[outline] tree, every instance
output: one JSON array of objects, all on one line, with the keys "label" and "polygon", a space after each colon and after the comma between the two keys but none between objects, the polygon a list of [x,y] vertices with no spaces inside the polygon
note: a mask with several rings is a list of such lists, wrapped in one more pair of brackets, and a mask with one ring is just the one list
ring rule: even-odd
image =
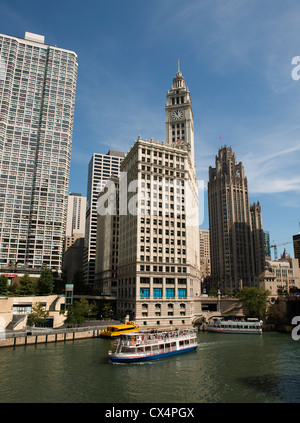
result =
[{"label": "tree", "polygon": [[267,291],[262,291],[254,287],[249,287],[245,286],[236,296],[237,298],[241,300],[248,310],[248,317],[262,318],[267,306],[267,298],[270,294],[270,291],[266,290]]},{"label": "tree", "polygon": [[38,279],[37,290],[39,295],[45,295],[49,294],[53,292],[53,278],[52,273],[50,269],[45,267],[42,271],[39,280]]},{"label": "tree", "polygon": [[217,296],[218,294],[218,289],[216,288],[212,289],[211,289],[208,294],[210,296]]},{"label": "tree", "polygon": [[27,322],[29,326],[33,326],[37,323],[45,323],[47,320],[49,316],[49,311],[46,311],[42,305],[40,304],[42,303],[34,303],[32,307],[32,312],[28,315],[27,320]]},{"label": "tree", "polygon": [[5,295],[7,293],[8,283],[8,279],[5,275],[1,275],[0,278],[0,295]]},{"label": "tree", "polygon": [[95,308],[95,304],[89,304],[87,300],[83,298],[78,301],[74,301],[74,303],[70,305],[68,309],[66,323],[75,324],[79,325],[79,324],[83,322],[88,318],[94,317],[96,313]]},{"label": "tree", "polygon": [[268,313],[267,323],[269,323],[277,325],[282,325],[287,323],[287,319],[285,314],[282,310],[280,306],[280,303],[277,302],[277,303],[271,305],[268,310],[267,315]]},{"label": "tree", "polygon": [[233,290],[231,288],[227,287],[225,290],[225,295],[230,296],[234,295],[233,294]]},{"label": "tree", "polygon": [[28,273],[25,273],[23,277],[21,277],[20,281],[20,285],[18,291],[19,294],[22,295],[34,295],[35,293],[35,282],[30,278]]},{"label": "tree", "polygon": [[69,324],[73,325],[77,324],[78,325],[84,321],[85,319],[83,310],[78,301],[76,301],[68,307],[67,313],[67,317],[65,321],[65,323],[69,323]]},{"label": "tree", "polygon": [[114,314],[114,311],[112,307],[112,304],[108,302],[104,303],[101,311],[104,318],[112,318]]}]

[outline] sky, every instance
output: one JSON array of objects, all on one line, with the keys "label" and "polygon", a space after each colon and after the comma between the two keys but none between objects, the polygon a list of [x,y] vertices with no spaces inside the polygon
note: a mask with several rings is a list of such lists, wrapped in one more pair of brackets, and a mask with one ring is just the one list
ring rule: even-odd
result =
[{"label": "sky", "polygon": [[[25,31],[45,35],[45,43],[74,51],[78,54],[78,74],[69,190],[86,196],[88,165],[93,153],[107,153],[110,149],[128,152],[139,135],[144,139],[165,140],[165,105],[167,92],[171,87],[180,60],[180,69],[191,92],[195,135],[195,155],[197,178],[207,185],[209,165],[215,167],[215,158],[221,145],[231,146],[238,162],[242,161],[248,181],[250,203],[259,201],[261,205],[264,230],[270,232],[271,243],[278,245],[278,256],[286,248],[293,258],[292,235],[300,232],[300,82],[298,78],[297,58],[300,54],[300,2],[296,0],[176,0],[51,0],[0,0],[1,33],[24,38]],[[204,197],[204,218],[201,228],[208,230],[207,191]]]}]

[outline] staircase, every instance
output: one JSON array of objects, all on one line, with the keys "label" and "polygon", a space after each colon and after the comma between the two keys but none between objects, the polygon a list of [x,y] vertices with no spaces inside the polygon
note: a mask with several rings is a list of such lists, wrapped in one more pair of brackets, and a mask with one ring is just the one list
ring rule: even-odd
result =
[{"label": "staircase", "polygon": [[14,316],[13,314],[13,319],[11,321],[6,327],[5,329],[8,330],[15,330],[16,326],[17,326],[23,321],[27,318],[27,314],[15,314]]}]

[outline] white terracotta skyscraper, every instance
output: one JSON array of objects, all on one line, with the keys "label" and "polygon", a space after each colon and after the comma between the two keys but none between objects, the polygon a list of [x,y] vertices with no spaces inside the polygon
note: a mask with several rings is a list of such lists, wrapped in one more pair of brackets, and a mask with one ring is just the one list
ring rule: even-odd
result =
[{"label": "white terracotta skyscraper", "polygon": [[[191,106],[190,93],[179,69],[167,94],[166,110],[166,142],[138,138],[121,164],[121,175],[119,179],[120,202],[119,207],[118,287],[117,300],[117,311],[121,317],[126,315],[141,325],[173,325],[191,324],[194,316],[194,301],[200,294],[200,275],[198,217],[199,209],[197,183],[195,174],[193,116]],[[128,205],[127,211],[123,204]],[[123,201],[126,196],[128,201]]]}]

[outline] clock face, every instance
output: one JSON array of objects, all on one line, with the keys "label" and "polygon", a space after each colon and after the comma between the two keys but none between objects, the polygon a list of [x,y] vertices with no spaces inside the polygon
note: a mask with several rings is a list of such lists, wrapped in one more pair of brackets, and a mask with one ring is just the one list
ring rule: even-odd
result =
[{"label": "clock face", "polygon": [[178,120],[183,118],[183,111],[181,110],[176,110],[172,112],[172,117],[174,120]]}]

